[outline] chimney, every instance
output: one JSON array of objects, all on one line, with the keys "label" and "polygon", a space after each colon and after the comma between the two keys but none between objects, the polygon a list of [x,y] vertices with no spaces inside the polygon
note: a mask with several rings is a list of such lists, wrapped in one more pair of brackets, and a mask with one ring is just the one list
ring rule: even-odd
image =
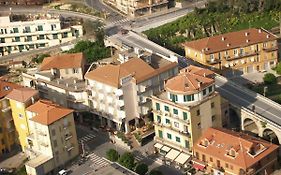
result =
[{"label": "chimney", "polygon": [[66,83],[66,87],[69,87],[69,85],[70,84]]},{"label": "chimney", "polygon": [[63,79],[62,75],[61,77],[60,75],[60,79]]},{"label": "chimney", "polygon": [[226,38],[222,37],[222,41],[226,40],[224,39]]},{"label": "chimney", "polygon": [[231,46],[230,45],[230,43],[227,43],[227,47]]},{"label": "chimney", "polygon": [[34,97],[31,97],[31,103],[34,104],[35,102],[35,101]]},{"label": "chimney", "polygon": [[262,33],[262,30],[260,29],[257,31],[260,33]]},{"label": "chimney", "polygon": [[206,77],[206,73],[204,73],[203,76]]},{"label": "chimney", "polygon": [[77,86],[75,84],[74,88],[75,86],[75,90],[77,90]]},{"label": "chimney", "polygon": [[78,83],[77,82],[76,78],[75,80],[74,78],[74,84]]},{"label": "chimney", "polygon": [[200,89],[201,85],[201,82],[198,82],[198,86]]},{"label": "chimney", "polygon": [[269,38],[270,36],[268,33],[266,37]]},{"label": "chimney", "polygon": [[245,36],[248,36],[250,34],[247,32],[245,32]]},{"label": "chimney", "polygon": [[51,68],[51,73],[54,77],[56,73],[54,68]]},{"label": "chimney", "polygon": [[57,80],[57,84],[59,84],[59,80]]},{"label": "chimney", "polygon": [[249,40],[247,38],[246,43],[249,43]]}]

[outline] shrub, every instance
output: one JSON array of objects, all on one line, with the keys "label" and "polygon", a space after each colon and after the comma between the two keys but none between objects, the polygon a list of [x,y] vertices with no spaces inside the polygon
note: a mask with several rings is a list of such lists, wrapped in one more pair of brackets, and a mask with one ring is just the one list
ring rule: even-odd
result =
[{"label": "shrub", "polygon": [[277,79],[275,75],[271,73],[266,73],[263,78],[265,84],[276,84],[277,83]]},{"label": "shrub", "polygon": [[135,165],[134,161],[135,161],[133,154],[129,152],[124,153],[119,159],[118,162],[123,166],[131,170],[133,169]]},{"label": "shrub", "polygon": [[149,174],[150,175],[163,175],[163,173],[161,171],[157,170],[153,169],[155,170],[151,170]]},{"label": "shrub", "polygon": [[278,63],[275,69],[276,73],[280,75],[281,75],[281,63]]},{"label": "shrub", "polygon": [[118,160],[119,156],[119,153],[114,149],[109,149],[106,153],[106,155],[109,160],[114,162]]},{"label": "shrub", "polygon": [[140,175],[145,175],[146,174],[148,170],[148,166],[146,164],[142,163],[140,164],[138,164],[135,169],[135,172],[139,174]]}]

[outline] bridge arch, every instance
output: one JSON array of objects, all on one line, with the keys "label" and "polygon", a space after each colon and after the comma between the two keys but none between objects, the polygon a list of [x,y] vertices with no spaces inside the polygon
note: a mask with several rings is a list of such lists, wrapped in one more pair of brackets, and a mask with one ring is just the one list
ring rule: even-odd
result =
[{"label": "bridge arch", "polygon": [[249,118],[245,118],[243,121],[242,125],[243,124],[242,128],[243,127],[245,131],[248,131],[257,135],[259,134],[259,129],[258,125],[253,119]]},{"label": "bridge arch", "polygon": [[262,138],[268,141],[278,145],[280,144],[280,141],[277,135],[273,130],[269,128],[265,128],[262,133]]}]

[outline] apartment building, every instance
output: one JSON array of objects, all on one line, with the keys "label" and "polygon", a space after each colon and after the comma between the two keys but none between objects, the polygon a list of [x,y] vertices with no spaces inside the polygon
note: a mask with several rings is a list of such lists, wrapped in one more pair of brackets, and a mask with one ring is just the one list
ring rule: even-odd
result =
[{"label": "apartment building", "polygon": [[135,17],[153,13],[156,12],[163,11],[168,9],[168,0],[106,0],[106,3],[111,4],[109,5],[113,6],[122,12],[130,16]]},{"label": "apartment building", "polygon": [[75,53],[73,54],[66,54],[49,57],[44,59],[40,67],[38,68],[28,70],[27,72],[22,74],[23,80],[23,85],[29,87],[33,87],[39,90],[41,98],[47,99],[68,108],[74,109],[78,111],[83,111],[87,109],[87,93],[85,90],[86,87],[84,79],[86,60],[83,53]]},{"label": "apartment building", "polygon": [[193,147],[194,150],[193,153],[195,157],[193,166],[198,169],[203,169],[208,173],[212,172],[216,175],[230,175],[243,174],[247,175],[252,174],[259,174],[264,175],[271,174],[278,166],[277,158],[278,152],[278,146],[258,138],[242,133],[240,133],[225,129],[221,128],[208,128]]},{"label": "apartment building", "polygon": [[22,150],[24,151],[27,144],[26,140],[28,135],[30,134],[28,124],[28,118],[26,115],[26,108],[35,102],[39,97],[38,91],[34,90],[34,89],[22,87],[22,88],[13,89],[6,97],[9,101],[13,119],[16,131],[16,135],[20,145],[21,145]]},{"label": "apartment building", "polygon": [[256,72],[270,69],[276,65],[278,60],[278,55],[277,36],[263,29],[250,28],[252,29],[248,29],[219,35],[184,43],[185,53],[187,57],[221,72],[226,76],[240,75],[242,74]]},{"label": "apartment building", "polygon": [[126,59],[122,59],[125,63],[117,64],[110,64],[96,68],[95,70],[86,73],[85,77],[87,85],[88,96],[90,110],[94,113],[100,116],[103,124],[121,131],[130,132],[130,126],[137,125],[142,119],[150,114],[151,110],[151,103],[150,96],[158,93],[163,89],[165,80],[176,75],[178,71],[177,62],[171,62],[163,58],[153,54],[144,56],[140,55],[133,57],[126,57]]},{"label": "apartment building", "polygon": [[151,97],[155,127],[155,139],[158,144],[156,145],[164,145],[164,151],[160,147],[156,148],[161,152],[165,151],[167,147],[170,148],[188,153],[192,151],[192,147],[206,129],[213,126],[218,127],[222,127],[221,106],[221,97],[215,90],[214,72],[209,70],[190,65],[192,66],[182,69],[178,75],[166,81],[165,86],[165,90],[159,94]]},{"label": "apartment building", "polygon": [[59,18],[48,15],[26,16],[26,19],[19,21],[12,20],[11,16],[6,16],[0,17],[0,56],[8,55],[14,53],[22,52],[35,49],[48,47],[61,44],[72,40],[82,36],[83,34],[83,30],[81,25],[66,27],[62,24]]},{"label": "apartment building", "polygon": [[35,103],[26,109],[26,114],[28,121],[29,134],[27,137],[26,153],[29,157],[29,161],[25,163],[26,170],[28,175],[42,175],[53,174],[62,168],[65,164],[79,155],[79,150],[75,126],[73,114],[73,110],[62,107],[49,101],[44,100],[40,100]]},{"label": "apartment building", "polygon": [[7,94],[9,94],[12,90],[18,88],[22,88],[19,85],[5,81],[0,80],[0,156],[11,151],[13,147],[16,143],[16,138],[15,127],[13,121],[9,100],[5,98]]}]

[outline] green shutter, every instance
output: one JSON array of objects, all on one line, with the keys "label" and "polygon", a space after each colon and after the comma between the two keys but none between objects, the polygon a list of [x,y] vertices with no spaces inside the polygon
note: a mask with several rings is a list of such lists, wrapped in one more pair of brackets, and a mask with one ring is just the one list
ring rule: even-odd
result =
[{"label": "green shutter", "polygon": [[188,148],[189,150],[190,146],[189,141],[187,140],[185,140],[185,148]]},{"label": "green shutter", "polygon": [[187,120],[188,116],[186,112],[183,112],[183,119],[186,120]]},{"label": "green shutter", "polygon": [[156,110],[160,110],[160,104],[158,103],[156,103]]},{"label": "green shutter", "polygon": [[167,132],[167,137],[168,139],[172,139],[172,135],[168,133]]},{"label": "green shutter", "polygon": [[178,114],[178,110],[177,109],[173,109],[173,113],[177,115]]},{"label": "green shutter", "polygon": [[178,137],[176,137],[176,141],[180,143],[180,138]]},{"label": "green shutter", "polygon": [[163,138],[163,132],[160,130],[158,130],[159,137],[162,138]]},{"label": "green shutter", "polygon": [[169,107],[168,106],[164,106],[166,112],[167,110],[169,113]]}]

